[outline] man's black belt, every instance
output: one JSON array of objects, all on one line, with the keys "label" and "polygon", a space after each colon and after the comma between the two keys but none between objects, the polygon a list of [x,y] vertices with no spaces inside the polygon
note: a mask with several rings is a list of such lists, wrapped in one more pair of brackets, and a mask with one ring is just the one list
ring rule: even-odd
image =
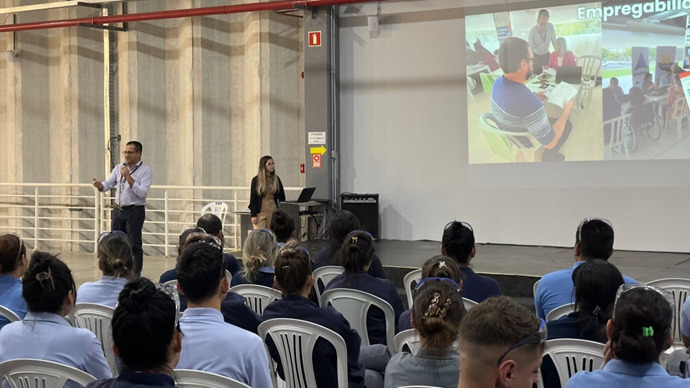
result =
[{"label": "man's black belt", "polygon": [[119,206],[115,205],[115,208],[121,210],[133,209],[134,208],[144,207],[146,205],[135,205]]}]

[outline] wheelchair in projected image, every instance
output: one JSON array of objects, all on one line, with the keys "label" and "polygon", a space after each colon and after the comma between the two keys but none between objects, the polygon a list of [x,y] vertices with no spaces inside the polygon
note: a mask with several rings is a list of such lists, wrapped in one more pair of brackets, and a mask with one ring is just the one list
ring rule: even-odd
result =
[{"label": "wheelchair in projected image", "polygon": [[637,133],[643,133],[650,138],[655,141],[660,138],[664,124],[663,112],[662,106],[665,96],[649,96],[644,104],[637,108],[630,109],[632,114],[629,125],[623,128],[624,144],[628,151],[631,152],[635,150],[637,146]]}]

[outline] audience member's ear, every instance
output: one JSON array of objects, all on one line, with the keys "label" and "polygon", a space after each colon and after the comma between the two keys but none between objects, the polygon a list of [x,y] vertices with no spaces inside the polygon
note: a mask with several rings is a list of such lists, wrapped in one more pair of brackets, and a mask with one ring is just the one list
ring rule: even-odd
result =
[{"label": "audience member's ear", "polygon": [[314,278],[313,274],[310,274],[308,278],[307,277],[306,286],[308,286],[309,288],[313,288],[314,282],[315,281]]},{"label": "audience member's ear", "polygon": [[578,243],[577,242],[574,246],[574,253],[575,257],[579,257],[581,255],[580,251],[580,247]]},{"label": "audience member's ear", "polygon": [[178,291],[181,295],[184,295],[184,292],[180,285],[179,281],[176,286]]},{"label": "audience member's ear", "polygon": [[176,331],[173,340],[173,349],[176,353],[180,353],[182,348],[182,340],[183,336],[182,332],[178,331]]},{"label": "audience member's ear", "polygon": [[223,276],[223,277],[221,280],[220,287],[220,291],[222,294],[226,294],[229,290],[230,286],[229,287],[229,282],[227,278],[227,276]]},{"label": "audience member's ear", "polygon": [[[412,328],[416,328],[414,320],[414,313],[413,311],[410,315],[410,320],[411,326]],[[409,307],[412,308],[412,306]]]},{"label": "audience member's ear", "polygon": [[119,348],[117,346],[113,341],[112,347],[113,353],[114,353],[116,357],[120,358]]},{"label": "audience member's ear", "polygon": [[663,345],[663,351],[665,351],[671,347],[673,345],[674,337],[672,333],[669,333]]},{"label": "audience member's ear", "polygon": [[514,375],[516,368],[516,363],[513,359],[509,359],[503,361],[498,368],[498,374],[497,378],[499,382],[499,386],[506,387],[512,386]]},{"label": "audience member's ear", "polygon": [[442,244],[441,246],[441,255],[446,256],[447,256],[447,253],[445,247],[444,248]]},{"label": "audience member's ear", "polygon": [[473,246],[473,247],[470,254],[470,259],[475,257],[476,253],[476,246]]},{"label": "audience member's ear", "polygon": [[613,334],[612,320],[610,319],[609,319],[606,324],[606,330],[607,338],[610,340],[613,336],[614,332]]}]

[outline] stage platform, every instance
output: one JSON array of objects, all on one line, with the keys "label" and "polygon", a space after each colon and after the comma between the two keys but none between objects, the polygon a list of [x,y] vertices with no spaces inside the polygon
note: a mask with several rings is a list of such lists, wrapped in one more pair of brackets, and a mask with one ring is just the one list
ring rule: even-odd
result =
[{"label": "stage platform", "polygon": [[[545,247],[487,244],[477,244],[477,254],[471,264],[475,272],[488,275],[498,281],[504,294],[518,299],[522,304],[533,308],[532,284],[544,274],[574,265],[573,247]],[[617,266],[621,272],[642,282],[663,278],[676,277],[690,278],[690,253],[669,253],[626,251],[615,251],[609,261]],[[412,241],[382,240],[376,242],[375,249],[389,278],[404,296],[402,281],[405,274],[414,269],[420,268],[424,261],[440,253],[440,241]],[[77,286],[85,282],[97,280],[100,276],[95,255],[91,253],[64,252],[60,255],[72,270]],[[175,267],[175,257],[145,256],[143,275],[157,282],[161,273]],[[328,244],[325,240],[302,242],[314,259],[320,250]],[[242,252],[232,252],[240,260]]]}]

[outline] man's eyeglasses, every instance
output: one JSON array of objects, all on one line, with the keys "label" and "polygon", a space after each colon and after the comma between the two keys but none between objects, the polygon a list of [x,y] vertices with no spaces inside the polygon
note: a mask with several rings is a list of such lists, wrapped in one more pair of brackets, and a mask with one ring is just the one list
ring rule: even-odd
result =
[{"label": "man's eyeglasses", "polygon": [[129,155],[138,153],[138,151],[123,151],[122,154],[125,155]]},{"label": "man's eyeglasses", "polygon": [[632,290],[636,289],[655,292],[659,293],[669,304],[671,308],[672,313],[675,312],[675,300],[673,295],[670,291],[663,289],[644,283],[640,283],[636,284],[623,284],[618,288],[615,299],[612,320],[615,313],[620,296]]},{"label": "man's eyeglasses", "polygon": [[591,217],[587,217],[589,218],[583,218],[580,223],[577,230],[578,241],[582,241],[582,227],[586,224],[592,221],[600,221],[608,225],[612,228],[613,228],[612,223],[608,220],[601,218]]},{"label": "man's eyeglasses", "polygon": [[543,319],[539,318],[540,322],[540,325],[537,331],[529,335],[523,339],[508,348],[500,357],[497,362],[497,366],[499,366],[507,354],[513,350],[525,345],[530,344],[537,345],[546,342],[547,338],[547,330],[546,323]]},{"label": "man's eyeglasses", "polygon": [[415,287],[415,290],[417,290],[424,284],[429,281],[442,281],[447,283],[451,285],[459,292],[461,292],[461,288],[459,284],[452,279],[443,277],[428,277],[420,280]]},{"label": "man's eyeglasses", "polygon": [[100,243],[103,239],[109,235],[114,233],[119,234],[125,237],[126,238],[127,236],[125,232],[118,230],[114,230],[112,231],[105,231],[99,234],[97,241],[97,243],[101,244]]},{"label": "man's eyeglasses", "polygon": [[455,223],[459,223],[460,224],[468,229],[473,232],[473,228],[472,227],[469,223],[462,221],[455,221],[455,220],[446,224],[445,228],[444,226],[444,231],[447,230],[452,227]]}]

